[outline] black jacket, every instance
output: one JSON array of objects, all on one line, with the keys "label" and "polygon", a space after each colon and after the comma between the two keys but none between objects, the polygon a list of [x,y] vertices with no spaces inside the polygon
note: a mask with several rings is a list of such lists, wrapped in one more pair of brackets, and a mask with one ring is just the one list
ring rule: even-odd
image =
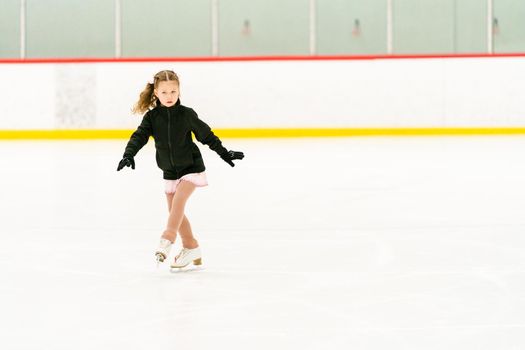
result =
[{"label": "black jacket", "polygon": [[192,131],[198,141],[209,146],[214,151],[221,155],[227,152],[220,140],[206,123],[200,120],[194,110],[180,104],[180,98],[175,105],[171,107],[159,105],[145,114],[140,125],[132,135],[125,149],[124,157],[134,157],[143,146],[147,143],[150,136],[155,139],[156,159],[158,167],[163,170],[164,179],[176,180],[187,174],[203,172],[205,168],[202,156],[197,146],[192,139]]}]

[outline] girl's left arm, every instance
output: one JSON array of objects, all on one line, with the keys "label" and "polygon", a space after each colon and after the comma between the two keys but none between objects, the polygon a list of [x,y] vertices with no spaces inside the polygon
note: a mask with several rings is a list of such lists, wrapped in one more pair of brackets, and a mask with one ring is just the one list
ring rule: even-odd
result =
[{"label": "girl's left arm", "polygon": [[192,131],[195,135],[196,139],[203,144],[207,145],[210,149],[214,151],[220,155],[227,153],[228,151],[222,144],[221,140],[216,136],[208,125],[203,121],[199,119],[196,112],[192,109],[190,109],[191,113],[190,122]]},{"label": "girl's left arm", "polygon": [[223,148],[222,143],[219,138],[215,135],[211,129],[206,123],[199,119],[195,111],[191,109],[191,114],[190,121],[192,130],[196,137],[198,141],[209,146],[209,148],[218,153],[221,158],[231,166],[235,166],[232,160],[241,159],[245,158],[243,152],[228,151],[224,146]]}]

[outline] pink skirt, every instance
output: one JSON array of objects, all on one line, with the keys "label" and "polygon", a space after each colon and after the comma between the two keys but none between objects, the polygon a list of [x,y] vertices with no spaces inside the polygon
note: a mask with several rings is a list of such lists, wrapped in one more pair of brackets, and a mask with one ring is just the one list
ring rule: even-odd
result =
[{"label": "pink skirt", "polygon": [[187,181],[193,183],[197,187],[203,187],[208,185],[208,184],[205,172],[199,173],[193,173],[187,174],[176,180],[165,180],[165,194],[171,194],[175,193],[177,187],[181,181]]}]

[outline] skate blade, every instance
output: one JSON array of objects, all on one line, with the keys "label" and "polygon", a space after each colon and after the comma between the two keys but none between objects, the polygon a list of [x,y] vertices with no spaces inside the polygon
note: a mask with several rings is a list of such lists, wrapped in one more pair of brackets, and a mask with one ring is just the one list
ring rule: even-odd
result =
[{"label": "skate blade", "polygon": [[[198,258],[194,260],[193,261],[193,265],[196,266],[201,266],[202,264],[202,258]],[[182,266],[178,266],[172,265],[169,267],[174,268],[185,268],[191,265],[191,263],[189,263],[187,264]]]},{"label": "skate blade", "polygon": [[195,265],[191,266],[189,265],[185,267],[170,267],[170,273],[176,274],[181,273],[185,273],[192,272],[201,271],[205,269],[204,266],[200,265]]}]

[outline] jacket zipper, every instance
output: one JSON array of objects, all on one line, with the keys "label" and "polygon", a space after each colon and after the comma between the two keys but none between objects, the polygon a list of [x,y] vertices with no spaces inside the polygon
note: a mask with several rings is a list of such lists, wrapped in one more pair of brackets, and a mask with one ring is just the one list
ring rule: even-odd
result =
[{"label": "jacket zipper", "polygon": [[171,116],[169,110],[170,109],[167,109],[168,117],[168,145],[170,160],[172,168],[173,167],[175,167],[172,155],[171,140]]}]

